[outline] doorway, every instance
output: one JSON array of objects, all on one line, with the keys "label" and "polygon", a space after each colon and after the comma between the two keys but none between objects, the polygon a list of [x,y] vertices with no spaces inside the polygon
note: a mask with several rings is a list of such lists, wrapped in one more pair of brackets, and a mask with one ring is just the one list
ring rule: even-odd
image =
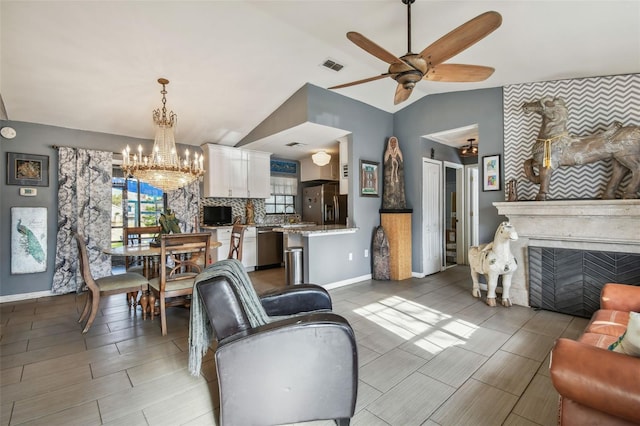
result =
[{"label": "doorway", "polygon": [[442,246],[444,250],[443,262],[442,267],[445,269],[465,262],[465,230],[464,185],[464,166],[460,164],[445,161],[443,164],[444,168],[443,197],[443,238]]}]

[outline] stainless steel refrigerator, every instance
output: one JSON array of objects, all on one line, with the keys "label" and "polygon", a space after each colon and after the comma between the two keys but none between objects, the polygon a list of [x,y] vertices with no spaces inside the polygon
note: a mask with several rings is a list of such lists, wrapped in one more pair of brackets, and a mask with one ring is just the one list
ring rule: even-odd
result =
[{"label": "stainless steel refrigerator", "polygon": [[305,188],[304,187],[302,204],[303,208],[302,215],[302,220],[306,222],[314,222],[319,225],[340,224],[346,225],[347,219],[347,195],[339,195],[339,188],[337,183],[329,183]]}]

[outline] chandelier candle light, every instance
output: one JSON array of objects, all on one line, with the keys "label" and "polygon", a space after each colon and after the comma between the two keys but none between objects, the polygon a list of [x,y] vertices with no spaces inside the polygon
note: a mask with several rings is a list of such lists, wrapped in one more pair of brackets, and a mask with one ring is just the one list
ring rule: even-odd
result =
[{"label": "chandelier candle light", "polygon": [[203,156],[196,153],[191,159],[188,148],[185,152],[185,156],[183,160],[177,155],[174,130],[177,124],[177,115],[171,110],[167,115],[166,102],[166,91],[165,87],[170,81],[166,79],[162,78],[157,80],[162,86],[162,108],[153,111],[153,119],[156,126],[156,130],[153,150],[150,156],[145,156],[141,145],[138,146],[138,152],[132,154],[128,145],[122,152],[123,160],[122,168],[127,176],[132,176],[141,181],[146,182],[166,192],[176,190],[189,184],[204,175]]}]

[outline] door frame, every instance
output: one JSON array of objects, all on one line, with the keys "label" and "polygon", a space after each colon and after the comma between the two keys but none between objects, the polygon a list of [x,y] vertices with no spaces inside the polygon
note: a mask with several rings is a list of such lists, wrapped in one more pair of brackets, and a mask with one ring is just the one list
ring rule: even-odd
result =
[{"label": "door frame", "polygon": [[[444,160],[442,178],[446,177],[446,168],[455,169],[456,189],[456,208],[457,212],[456,217],[456,265],[465,263],[466,253],[466,235],[465,231],[466,222],[465,217],[466,213],[464,175],[464,165],[447,161]],[[445,216],[446,210],[444,207],[444,196],[441,207],[442,221],[442,231],[444,237],[447,227],[447,222]],[[446,247],[443,240],[443,249],[442,266],[443,270],[447,268],[445,255]],[[446,194],[446,179],[442,179],[442,194]]]},{"label": "door frame", "polygon": [[464,215],[466,220],[465,233],[467,245],[465,243],[465,264],[469,264],[468,257],[469,247],[479,245],[479,206],[478,202],[479,198],[479,169],[478,164],[465,165],[465,213]]}]

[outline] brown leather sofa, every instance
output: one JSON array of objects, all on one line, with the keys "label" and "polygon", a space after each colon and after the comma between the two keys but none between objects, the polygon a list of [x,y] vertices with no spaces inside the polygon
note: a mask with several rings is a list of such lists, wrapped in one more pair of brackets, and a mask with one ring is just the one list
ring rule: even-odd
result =
[{"label": "brown leather sofa", "polygon": [[608,346],[619,338],[626,329],[630,311],[640,312],[640,286],[608,283],[603,287],[600,300],[600,310],[595,312],[581,337],[576,341],[564,338],[558,339],[552,351],[550,369],[552,383],[560,395],[558,423],[562,425],[640,425],[640,358],[607,350]]}]

